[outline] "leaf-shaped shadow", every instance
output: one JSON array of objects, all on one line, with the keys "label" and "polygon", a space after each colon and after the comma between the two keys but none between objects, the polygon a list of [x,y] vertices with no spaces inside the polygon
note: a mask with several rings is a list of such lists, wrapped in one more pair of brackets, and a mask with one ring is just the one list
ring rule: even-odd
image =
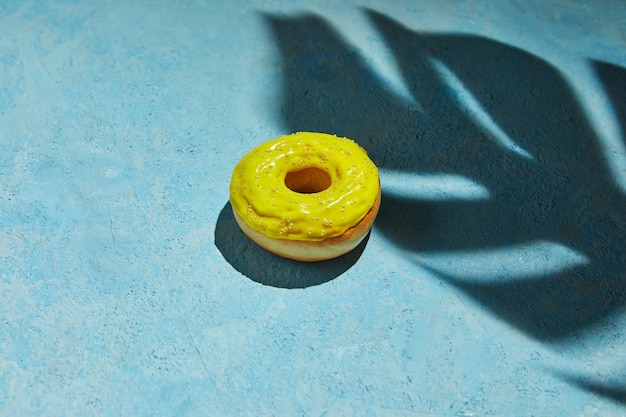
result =
[{"label": "leaf-shaped shadow", "polygon": [[626,135],[626,94],[623,93],[626,91],[626,69],[614,64],[596,60],[592,60],[591,63],[611,100],[615,114],[620,123],[622,135]]},{"label": "leaf-shaped shadow", "polygon": [[561,372],[553,372],[557,377],[579,388],[595,394],[595,395],[609,399],[620,404],[626,405],[626,383],[618,381],[604,381],[596,380],[587,376],[566,374]]},{"label": "leaf-shaped shadow", "polygon": [[[433,34],[414,31],[375,11],[366,12],[389,46],[413,99],[408,100],[396,94],[370,69],[356,51],[323,18],[308,14],[293,18],[265,16],[281,53],[284,84],[282,113],[289,131],[307,130],[322,131],[351,137],[365,147],[383,172],[454,175],[469,179],[488,188],[490,198],[477,201],[449,198],[444,200],[418,198],[409,194],[396,195],[383,188],[383,202],[375,227],[394,243],[411,254],[450,253],[451,270],[441,271],[429,264],[423,265],[485,306],[497,316],[541,341],[559,341],[577,332],[589,329],[596,323],[626,306],[626,276],[623,253],[626,230],[626,202],[604,165],[598,141],[568,84],[553,66],[529,52],[486,38],[461,34]],[[476,281],[465,274],[463,266],[452,254],[465,251],[476,254],[496,248],[520,245],[538,241],[554,242],[579,254],[589,262],[554,272],[525,277],[513,269],[505,276]]]}]

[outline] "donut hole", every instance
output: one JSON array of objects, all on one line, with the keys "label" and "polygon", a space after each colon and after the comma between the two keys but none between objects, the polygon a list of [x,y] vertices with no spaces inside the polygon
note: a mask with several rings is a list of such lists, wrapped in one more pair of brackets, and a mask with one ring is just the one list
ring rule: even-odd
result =
[{"label": "donut hole", "polygon": [[317,193],[325,190],[331,186],[331,178],[328,172],[322,169],[315,167],[310,167],[299,170],[288,172],[285,178],[285,185],[292,191],[305,194]]}]

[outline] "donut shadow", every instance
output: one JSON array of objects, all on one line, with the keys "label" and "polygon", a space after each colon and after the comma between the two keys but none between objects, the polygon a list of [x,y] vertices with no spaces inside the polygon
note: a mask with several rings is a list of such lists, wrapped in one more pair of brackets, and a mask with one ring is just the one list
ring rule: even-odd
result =
[{"label": "donut shadow", "polygon": [[351,252],[331,260],[315,262],[301,262],[288,259],[275,255],[263,249],[246,236],[240,229],[235,220],[230,203],[228,201],[219,214],[215,230],[215,244],[226,260],[238,271],[253,281],[265,285],[279,288],[292,289],[305,288],[322,284],[330,281],[342,274],[355,264],[360,257],[369,239],[369,233],[361,243]]}]

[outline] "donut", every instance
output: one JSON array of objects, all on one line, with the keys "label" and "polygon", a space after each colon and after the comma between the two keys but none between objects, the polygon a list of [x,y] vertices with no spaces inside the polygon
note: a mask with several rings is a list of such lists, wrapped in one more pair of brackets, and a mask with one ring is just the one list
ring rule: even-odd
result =
[{"label": "donut", "polygon": [[230,201],[235,219],[244,234],[261,247],[274,254],[291,259],[310,262],[331,259],[351,251],[362,241],[370,230],[379,209],[381,197],[378,169],[368,156],[366,151],[353,140],[328,134],[312,132],[299,132],[264,142],[244,156],[234,168],[230,185]]}]

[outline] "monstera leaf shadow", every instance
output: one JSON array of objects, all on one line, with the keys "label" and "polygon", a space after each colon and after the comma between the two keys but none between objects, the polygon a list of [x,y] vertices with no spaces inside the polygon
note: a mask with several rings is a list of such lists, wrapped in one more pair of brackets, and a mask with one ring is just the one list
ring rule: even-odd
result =
[{"label": "monstera leaf shadow", "polygon": [[[626,229],[626,200],[606,168],[599,142],[577,100],[561,73],[546,61],[520,48],[475,35],[421,33],[373,10],[364,11],[389,47],[412,98],[396,94],[366,63],[360,55],[325,19],[309,13],[293,17],[263,15],[281,55],[281,70],[284,78],[283,101],[280,110],[288,131],[321,131],[349,137],[363,145],[384,175],[399,173],[405,178],[417,178],[411,188],[420,188],[417,179],[424,174],[463,177],[489,190],[489,199],[434,199],[408,193],[400,195],[383,187],[383,200],[375,228],[427,270],[446,281],[498,317],[539,341],[564,343],[582,332],[588,332],[613,314],[623,312],[626,305],[626,271],[623,252]],[[501,273],[491,276],[488,265],[484,266],[486,277],[468,276],[454,254],[481,255],[502,249],[538,245],[542,242],[565,250],[578,260],[575,264],[529,271],[518,265],[499,265]],[[623,79],[624,69],[597,63],[601,79],[610,84]],[[433,254],[450,254],[447,270],[422,260]],[[544,253],[546,263],[552,262],[550,252]]]},{"label": "monstera leaf shadow", "polygon": [[616,115],[620,122],[622,132],[626,132],[626,94],[623,93],[626,91],[626,69],[614,64],[609,63],[596,60],[592,60],[591,63],[611,100]]},{"label": "monstera leaf shadow", "polygon": [[592,393],[600,397],[606,398],[619,404],[626,405],[626,382],[622,381],[613,381],[609,382],[596,380],[592,378],[582,375],[573,375],[557,371],[553,372],[556,377],[569,383],[581,389]]},{"label": "monstera leaf shadow", "polygon": [[369,235],[355,249],[349,253],[334,259],[313,263],[299,262],[277,256],[266,251],[245,236],[237,224],[233,214],[231,204],[227,203],[219,213],[215,231],[215,244],[227,261],[237,270],[245,276],[258,283],[274,287],[288,289],[301,289],[325,283],[339,276],[351,267],[358,260],[366,245]]}]

